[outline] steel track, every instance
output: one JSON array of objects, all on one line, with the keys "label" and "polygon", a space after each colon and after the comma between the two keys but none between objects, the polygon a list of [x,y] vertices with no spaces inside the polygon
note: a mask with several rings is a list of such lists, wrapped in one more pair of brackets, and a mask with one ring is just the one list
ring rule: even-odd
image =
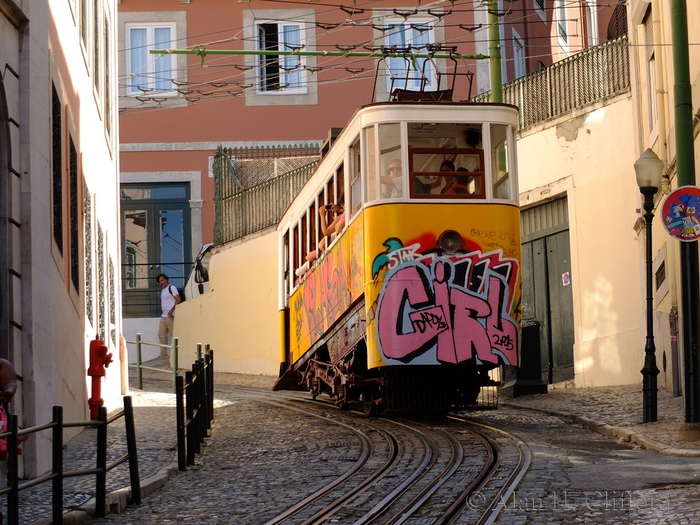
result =
[{"label": "steel track", "polygon": [[[361,456],[353,467],[326,487],[310,495],[265,524],[291,523],[308,525],[335,522],[362,525],[371,523],[402,524],[430,514],[436,524],[457,523],[468,514],[468,523],[493,524],[503,507],[502,502],[509,498],[529,467],[531,460],[529,451],[523,442],[508,433],[458,417],[451,417],[445,421],[451,427],[446,430],[415,421],[393,418],[368,419],[363,417],[351,420],[365,427],[373,434],[380,435],[390,446],[391,454],[359,482],[355,479],[363,476],[362,472],[375,448],[371,443],[366,432],[333,418],[333,422],[349,429],[359,437],[362,444]],[[322,416],[312,410],[298,408],[299,404],[328,407],[334,404],[296,395],[275,393],[253,389],[235,388],[237,394],[305,413],[329,421],[327,413]],[[464,478],[465,446],[475,446],[460,442],[449,432],[456,428],[468,431],[483,450],[483,463],[456,492],[454,478],[459,475]],[[424,451],[420,464],[410,472],[399,473],[403,447],[395,436],[397,426],[403,434],[420,443]],[[367,494],[375,494],[381,489],[387,494],[367,508]],[[447,507],[439,502],[441,489],[443,493],[458,494]],[[391,489],[385,489],[380,482],[390,477],[400,479]],[[435,467],[440,449],[450,450],[440,467]],[[505,458],[503,446],[509,446],[509,456],[515,450],[518,458]],[[355,415],[338,409],[338,416],[351,418]],[[480,505],[472,504],[476,494]],[[489,497],[488,503],[482,503],[485,494]]]}]

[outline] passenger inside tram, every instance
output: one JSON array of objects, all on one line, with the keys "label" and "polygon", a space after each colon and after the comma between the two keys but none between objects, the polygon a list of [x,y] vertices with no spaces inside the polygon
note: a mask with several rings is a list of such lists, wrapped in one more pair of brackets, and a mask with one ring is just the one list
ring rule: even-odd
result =
[{"label": "passenger inside tram", "polygon": [[[447,183],[448,179],[454,179],[454,177],[442,176],[444,177],[436,177],[436,180],[431,184],[430,189],[430,194],[444,194],[447,187]],[[440,166],[439,171],[445,173],[449,172],[454,173],[455,171],[455,167],[454,163],[450,160],[444,160]]]},{"label": "passenger inside tram", "polygon": [[400,159],[395,159],[390,162],[386,175],[382,176],[381,180],[382,190],[382,198],[394,198],[402,196],[402,171]]},{"label": "passenger inside tram", "polygon": [[[320,222],[320,228],[323,236],[319,242],[316,250],[310,251],[305,258],[306,262],[295,271],[296,277],[300,277],[306,273],[318,258],[326,247],[328,242],[327,239],[334,234],[342,232],[345,226],[345,213],[343,200],[341,196],[340,202],[328,204],[319,208]],[[329,213],[333,213],[336,215],[329,222]]]},{"label": "passenger inside tram", "polygon": [[[472,177],[468,177],[462,175],[458,176],[445,177],[446,183],[441,192],[442,194],[449,195],[463,195],[472,193],[469,187]],[[463,167],[457,168],[457,173],[467,173],[470,171]]]}]

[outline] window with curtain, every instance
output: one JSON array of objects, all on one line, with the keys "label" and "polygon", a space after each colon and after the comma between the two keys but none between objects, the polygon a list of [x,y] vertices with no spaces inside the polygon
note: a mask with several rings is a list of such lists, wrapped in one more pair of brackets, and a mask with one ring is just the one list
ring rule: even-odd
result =
[{"label": "window with curtain", "polygon": [[161,56],[151,54],[150,49],[166,49],[175,47],[175,29],[173,25],[127,25],[128,94],[133,96],[158,93],[160,95],[174,94],[174,85],[171,80],[176,76],[173,69],[173,56],[168,54]]}]

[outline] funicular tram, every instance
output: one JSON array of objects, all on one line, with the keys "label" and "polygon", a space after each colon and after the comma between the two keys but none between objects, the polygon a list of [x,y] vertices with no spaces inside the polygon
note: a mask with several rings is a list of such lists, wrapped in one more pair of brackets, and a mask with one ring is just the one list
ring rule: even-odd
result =
[{"label": "funicular tram", "polygon": [[392,101],[361,106],[337,137],[331,137],[322,150],[323,157],[317,169],[280,221],[279,311],[282,346],[280,376],[274,389],[309,390],[313,396],[328,395],[340,406],[359,402],[367,415],[382,411],[424,411],[439,412],[485,405],[481,391],[495,387],[489,372],[501,364],[518,365],[521,315],[520,235],[515,138],[517,108],[511,105],[452,102],[443,92],[440,97],[394,96]]}]

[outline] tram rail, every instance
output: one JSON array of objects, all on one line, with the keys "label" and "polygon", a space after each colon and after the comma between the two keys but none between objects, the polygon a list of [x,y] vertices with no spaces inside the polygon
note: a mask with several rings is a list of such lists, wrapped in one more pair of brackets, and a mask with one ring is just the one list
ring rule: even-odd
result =
[{"label": "tram rail", "polygon": [[469,523],[490,524],[496,521],[500,512],[530,466],[531,456],[525,444],[516,437],[498,429],[470,421],[461,415],[439,420],[419,420],[391,417],[369,419],[352,411],[334,409],[332,417],[326,410],[334,404],[289,393],[282,394],[241,388],[235,394],[324,419],[349,429],[358,439],[359,455],[351,468],[322,488],[308,495],[284,511],[268,520],[264,525],[275,525],[289,523],[314,525],[333,521],[358,525],[373,523],[400,524],[427,518],[436,524]]}]

